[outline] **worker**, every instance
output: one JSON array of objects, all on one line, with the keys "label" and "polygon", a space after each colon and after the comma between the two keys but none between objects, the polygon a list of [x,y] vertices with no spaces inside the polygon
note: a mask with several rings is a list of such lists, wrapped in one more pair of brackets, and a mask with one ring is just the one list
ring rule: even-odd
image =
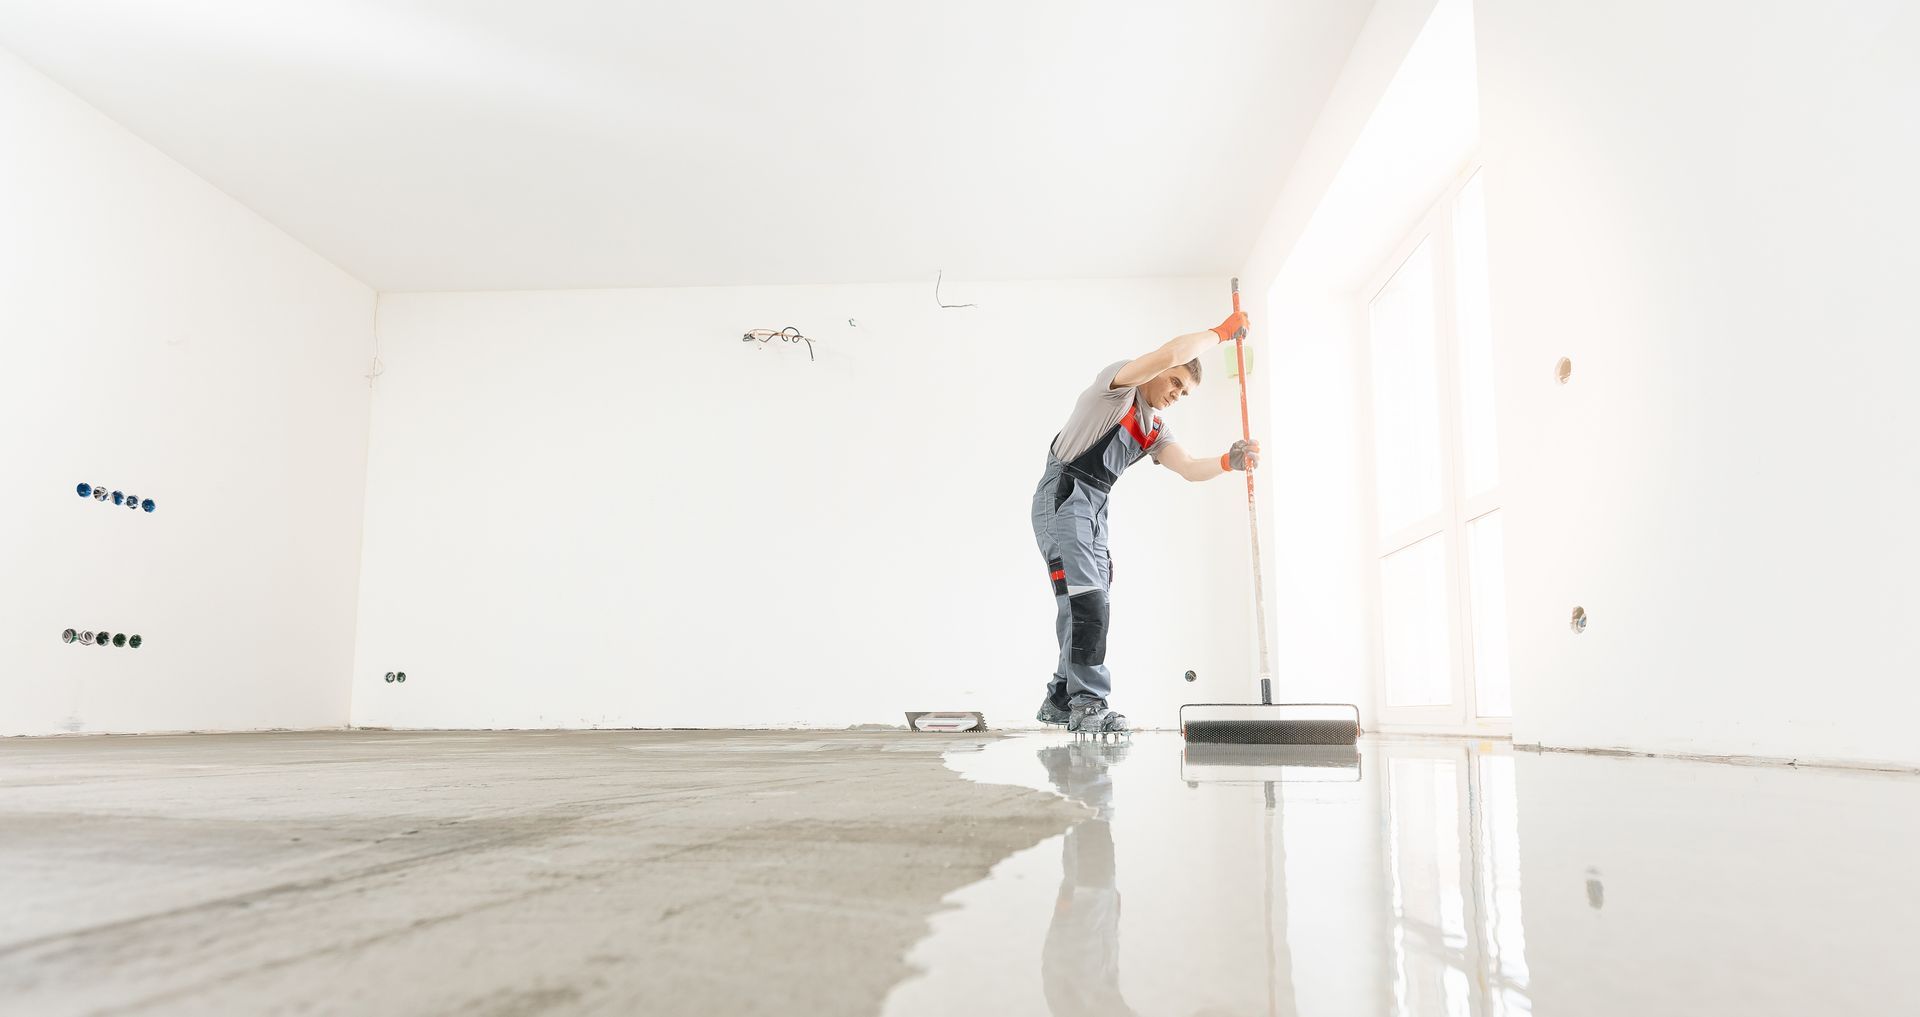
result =
[{"label": "worker", "polygon": [[1203,373],[1197,356],[1209,347],[1244,336],[1249,317],[1238,310],[1218,327],[1174,338],[1144,356],[1107,365],[1079,396],[1068,420],[1050,445],[1046,468],[1032,498],[1032,520],[1035,537],[1048,572],[1056,602],[1057,663],[1036,719],[1084,734],[1110,734],[1128,731],[1127,718],[1110,707],[1111,677],[1105,661],[1110,618],[1109,594],[1114,570],[1108,544],[1107,513],[1111,487],[1122,472],[1146,456],[1195,483],[1258,466],[1259,442],[1239,439],[1222,455],[1195,458],[1176,442],[1159,414],[1196,389]]}]

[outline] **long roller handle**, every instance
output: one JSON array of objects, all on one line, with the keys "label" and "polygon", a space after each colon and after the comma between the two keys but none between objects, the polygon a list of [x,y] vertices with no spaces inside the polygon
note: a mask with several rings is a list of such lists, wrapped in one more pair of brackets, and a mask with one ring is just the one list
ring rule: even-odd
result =
[{"label": "long roller handle", "polygon": [[[1264,603],[1264,594],[1253,470],[1246,471],[1246,481],[1259,653],[1258,662],[1262,705],[1271,705],[1271,669]],[[1235,336],[1235,351],[1239,386],[1243,439],[1251,441],[1244,353],[1244,338],[1246,329],[1242,329]],[[1231,282],[1233,310],[1237,314],[1241,309],[1238,277]]]}]

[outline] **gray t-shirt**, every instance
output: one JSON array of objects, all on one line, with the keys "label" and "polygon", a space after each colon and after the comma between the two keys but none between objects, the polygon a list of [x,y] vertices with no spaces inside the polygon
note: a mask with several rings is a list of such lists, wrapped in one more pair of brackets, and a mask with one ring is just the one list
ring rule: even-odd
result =
[{"label": "gray t-shirt", "polygon": [[[1123,360],[1107,366],[1098,373],[1092,385],[1081,393],[1068,420],[1052,445],[1053,456],[1062,461],[1069,461],[1086,451],[1120,421],[1130,405],[1137,405],[1137,417],[1144,430],[1150,430],[1156,413],[1136,387],[1111,388],[1113,380],[1130,361]],[[1173,441],[1171,431],[1162,420],[1160,434],[1148,454],[1159,463],[1159,453]]]}]

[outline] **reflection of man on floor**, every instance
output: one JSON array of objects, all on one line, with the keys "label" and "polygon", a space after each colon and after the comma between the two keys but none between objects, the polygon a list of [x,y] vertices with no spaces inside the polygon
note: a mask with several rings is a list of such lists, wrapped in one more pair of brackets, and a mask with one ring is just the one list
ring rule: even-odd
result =
[{"label": "reflection of man on floor", "polygon": [[1057,791],[1096,810],[1096,815],[1066,832],[1063,855],[1063,878],[1041,957],[1044,994],[1054,1017],[1125,1017],[1134,1013],[1121,996],[1118,983],[1120,896],[1117,888],[1112,830],[1112,788],[1107,769],[1125,759],[1128,744],[1090,741],[1048,746],[1037,753]]}]

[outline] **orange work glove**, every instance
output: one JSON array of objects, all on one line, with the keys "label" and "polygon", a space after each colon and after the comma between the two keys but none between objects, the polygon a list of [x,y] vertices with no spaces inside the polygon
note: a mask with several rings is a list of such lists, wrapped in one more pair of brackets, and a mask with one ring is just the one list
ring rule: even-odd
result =
[{"label": "orange work glove", "polygon": [[1221,342],[1228,342],[1245,336],[1249,322],[1248,315],[1243,311],[1236,311],[1220,325],[1212,329],[1219,337]]},{"label": "orange work glove", "polygon": [[1235,442],[1229,451],[1219,458],[1223,472],[1238,470],[1250,470],[1256,468],[1259,460],[1259,441],[1240,440]]}]

